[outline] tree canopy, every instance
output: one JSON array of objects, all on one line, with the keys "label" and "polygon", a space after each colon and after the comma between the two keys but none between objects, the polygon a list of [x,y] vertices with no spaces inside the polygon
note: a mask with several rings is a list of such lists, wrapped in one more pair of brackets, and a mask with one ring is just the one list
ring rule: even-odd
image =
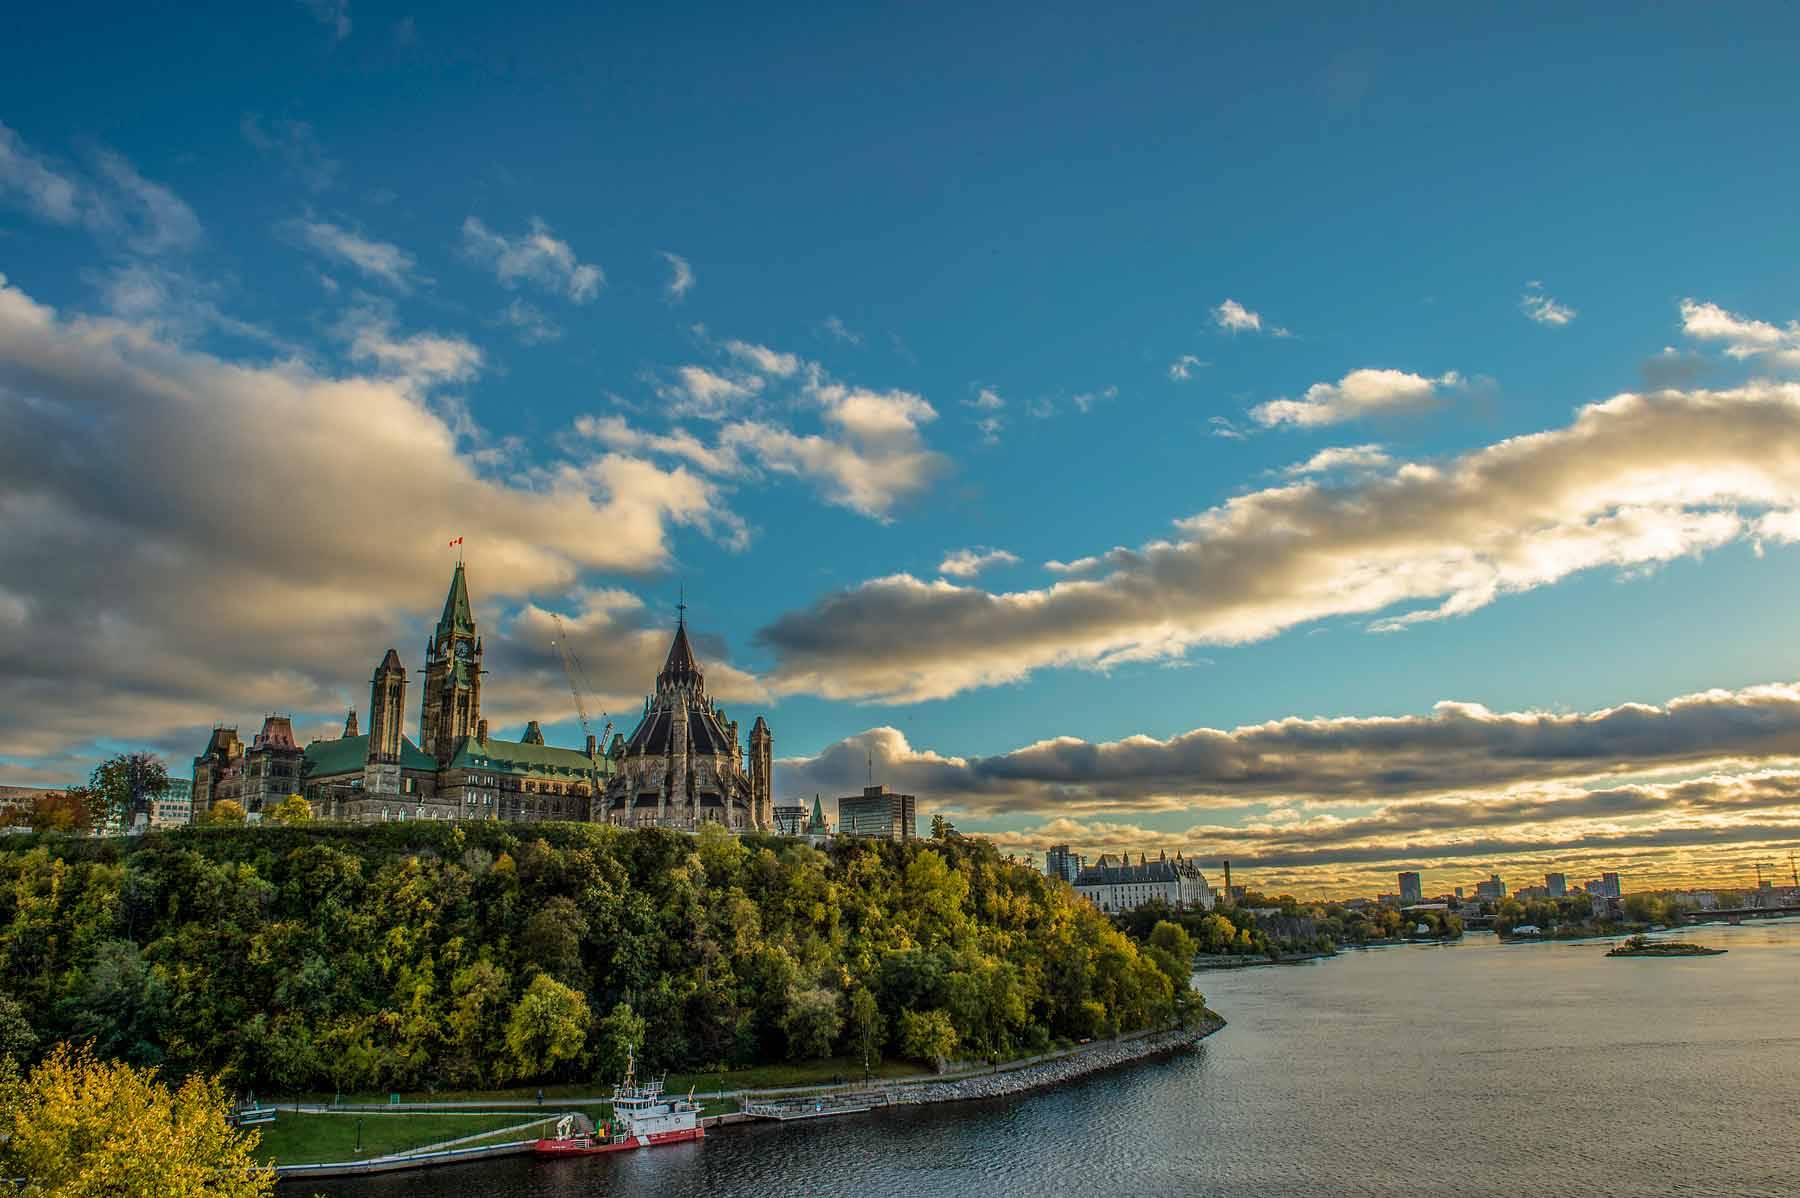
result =
[{"label": "tree canopy", "polygon": [[1164,932],[1142,949],[1085,900],[973,838],[912,843],[842,840],[822,850],[794,840],[566,824],[414,823],[362,826],[261,823],[158,831],[129,841],[17,835],[0,846],[0,981],[29,1025],[9,1034],[21,1046],[91,1038],[100,1054],[184,1074],[220,1073],[238,1087],[359,1091],[615,1078],[628,1048],[645,1068],[695,1069],[831,1056],[982,1060],[1160,1024],[1194,1011],[1182,939]]}]

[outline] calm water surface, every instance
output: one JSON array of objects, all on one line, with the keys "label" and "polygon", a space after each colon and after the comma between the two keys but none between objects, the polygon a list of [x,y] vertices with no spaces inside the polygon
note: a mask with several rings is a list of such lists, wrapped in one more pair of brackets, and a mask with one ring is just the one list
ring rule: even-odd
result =
[{"label": "calm water surface", "polygon": [[1407,947],[1348,954],[1324,963],[1201,975],[1202,988],[1231,1025],[1191,1054],[1108,1074],[1025,1099],[902,1111],[799,1125],[724,1128],[707,1141],[608,1158],[542,1164],[519,1158],[409,1175],[283,1189],[340,1198],[516,1198],[833,1195],[973,1198],[981,1194],[1362,1195],[1800,1195],[1800,922],[1698,930],[1682,937],[1731,950],[1727,956],[1689,960],[1604,960],[1605,944],[1500,945],[1483,935],[1451,947]]}]

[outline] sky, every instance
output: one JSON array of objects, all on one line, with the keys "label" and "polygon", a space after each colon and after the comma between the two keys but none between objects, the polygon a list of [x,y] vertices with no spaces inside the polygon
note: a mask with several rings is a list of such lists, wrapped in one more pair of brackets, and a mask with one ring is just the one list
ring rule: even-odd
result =
[{"label": "sky", "polygon": [[334,735],[390,644],[416,673],[461,538],[488,652],[484,710],[503,736],[538,718],[554,743],[580,743],[553,622],[563,619],[605,716],[629,732],[684,599],[711,690],[735,717],[774,728],[779,802],[853,792],[870,773],[1012,851],[1184,852],[1269,890],[1369,893],[1418,868],[1432,892],[1498,872],[1742,883],[1800,843],[1800,167],[1782,139],[1800,116],[1790,73],[1800,20],[1791,8],[1449,11],[1440,6],[1232,11],[1191,6],[753,6],[535,10],[308,1],[160,12],[124,5],[8,11],[0,57],[0,783],[66,784],[112,751],[150,747],[184,770],[212,726],[292,712],[303,735]]}]

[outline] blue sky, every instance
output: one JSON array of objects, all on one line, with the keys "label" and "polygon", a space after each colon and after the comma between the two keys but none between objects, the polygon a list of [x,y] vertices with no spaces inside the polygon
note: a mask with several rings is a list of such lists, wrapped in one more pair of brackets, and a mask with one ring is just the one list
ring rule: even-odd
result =
[{"label": "blue sky", "polygon": [[[148,388],[204,370],[370,384],[397,443],[437,446],[377,482],[322,482],[307,458],[357,437],[357,398],[311,426],[307,395],[262,411],[255,386],[215,401],[267,422],[247,442],[176,436],[131,487],[35,480],[19,465],[89,456],[108,426],[26,332],[0,377],[14,447],[0,520],[17,541],[0,594],[11,692],[0,695],[0,776],[55,781],[117,744],[150,743],[185,758],[208,723],[290,708],[318,726],[355,702],[389,638],[413,654],[450,564],[444,534],[467,533],[471,579],[512,678],[493,695],[497,716],[570,721],[538,615],[570,615],[609,704],[629,709],[682,584],[733,707],[768,712],[795,790],[844,782],[821,765],[833,747],[887,725],[916,752],[987,759],[1057,735],[1098,743],[1294,717],[1426,715],[1443,699],[1509,712],[1573,712],[1795,678],[1797,548],[1756,521],[1788,504],[1765,484],[1655,500],[1661,525],[1585,564],[1515,575],[1448,617],[1372,633],[1371,624],[1442,602],[1446,588],[1273,616],[1301,590],[1347,588],[1419,568],[1411,549],[1389,544],[1344,577],[1245,582],[1268,561],[1242,555],[1239,634],[1140,579],[1149,628],[1040,627],[1016,671],[946,665],[1006,639],[1007,603],[1079,578],[1044,566],[1190,536],[1174,523],[1275,488],[1309,485],[1348,495],[1413,463],[1448,464],[1513,438],[1570,429],[1583,408],[1626,392],[1790,386],[1796,303],[1794,13],[1779,6],[1571,14],[1564,10],[1226,13],[1187,6],[867,9],[417,10],[350,3],[11,13],[0,56],[0,266],[25,331],[42,311],[98,378],[100,336]],[[1346,818],[1361,808],[1303,787],[1243,809],[1227,785],[1161,783],[1102,810],[1058,791],[1000,808],[954,792],[927,797],[1023,848],[1060,835],[1103,845],[1211,844],[1203,831],[1268,816]],[[998,549],[1017,559],[944,581],[963,614],[866,582],[902,575],[936,586],[947,554]],[[405,483],[436,461],[482,483],[426,497]],[[876,676],[866,639],[884,619],[907,684]],[[207,476],[206,494],[163,495],[155,474]],[[1669,479],[1711,470],[1677,454],[1642,466]],[[1361,450],[1321,474],[1289,470],[1332,448]],[[185,640],[200,606],[229,647]],[[1740,519],[1735,532],[1671,526],[1674,516]],[[391,552],[332,541],[350,523]],[[1580,518],[1637,503],[1626,485]],[[261,454],[285,456],[291,482],[258,468]]]}]

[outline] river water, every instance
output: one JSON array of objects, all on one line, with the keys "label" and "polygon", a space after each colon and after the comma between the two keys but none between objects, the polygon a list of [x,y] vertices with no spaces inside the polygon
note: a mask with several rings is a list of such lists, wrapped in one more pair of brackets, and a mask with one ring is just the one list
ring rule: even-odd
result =
[{"label": "river water", "polygon": [[539,1164],[521,1157],[413,1174],[293,1188],[337,1198],[519,1198],[825,1195],[975,1198],[979,1195],[1135,1194],[1273,1196],[1679,1195],[1800,1195],[1800,921],[1692,930],[1682,938],[1729,949],[1727,956],[1681,960],[1605,959],[1603,942],[1505,946],[1484,935],[1450,946],[1409,946],[1345,954],[1326,962],[1202,974],[1198,984],[1231,1024],[1194,1051],[1013,1100],[917,1108],[796,1125],[755,1124],[723,1129],[704,1142],[596,1159]]}]

